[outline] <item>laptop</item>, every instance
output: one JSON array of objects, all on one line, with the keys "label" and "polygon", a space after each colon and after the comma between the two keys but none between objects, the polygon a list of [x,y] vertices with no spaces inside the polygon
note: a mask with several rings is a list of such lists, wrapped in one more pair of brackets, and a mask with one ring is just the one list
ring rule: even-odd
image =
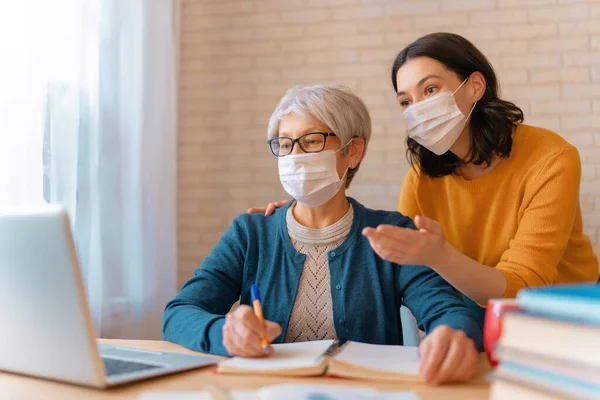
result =
[{"label": "laptop", "polygon": [[187,355],[97,344],[93,322],[90,313],[67,214],[63,207],[49,205],[30,210],[23,210],[0,214],[0,370],[15,373],[98,388],[103,388],[213,364],[217,361],[216,357]]}]

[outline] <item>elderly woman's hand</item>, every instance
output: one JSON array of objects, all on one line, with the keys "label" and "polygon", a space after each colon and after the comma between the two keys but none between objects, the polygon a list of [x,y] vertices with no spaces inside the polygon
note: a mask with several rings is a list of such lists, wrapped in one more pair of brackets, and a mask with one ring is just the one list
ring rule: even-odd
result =
[{"label": "elderly woman's hand", "polygon": [[266,336],[270,342],[276,339],[282,332],[280,325],[274,322],[265,320],[265,326],[264,328],[254,313],[253,309],[246,305],[241,305],[235,310],[226,315],[226,321],[223,327],[223,344],[231,356],[254,357],[263,357],[273,352],[271,346],[267,354],[261,346],[261,339]]},{"label": "elderly woman's hand", "polygon": [[427,383],[436,384],[455,382],[463,382],[472,378],[478,370],[479,360],[479,355],[473,341],[463,331],[455,330],[446,325],[442,325],[433,330],[431,333],[424,338],[419,347],[420,357],[420,364],[419,369],[421,374]]},{"label": "elderly woman's hand", "polygon": [[281,200],[283,201],[272,202],[274,203],[269,203],[267,207],[265,208],[250,208],[247,212],[251,214],[254,213],[265,213],[265,216],[269,216],[273,214],[275,210],[276,209],[280,208],[287,204],[288,200]]},{"label": "elderly woman's hand", "polygon": [[420,230],[407,229],[389,225],[381,225],[376,228],[364,228],[363,235],[368,238],[370,244],[374,251],[383,259],[397,264],[412,265],[425,265],[435,269],[439,264],[443,263],[445,258],[446,248],[449,244],[445,240],[441,226],[439,222],[424,217],[418,216],[415,219],[415,225]]}]

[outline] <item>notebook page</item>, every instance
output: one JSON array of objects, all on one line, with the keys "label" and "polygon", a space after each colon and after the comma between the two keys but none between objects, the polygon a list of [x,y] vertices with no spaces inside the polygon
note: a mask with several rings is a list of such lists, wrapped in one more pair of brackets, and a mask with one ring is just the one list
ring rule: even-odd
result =
[{"label": "notebook page", "polygon": [[319,358],[332,344],[333,340],[292,343],[278,344],[272,345],[274,352],[272,355],[262,358],[249,358],[235,357],[221,363],[221,365],[225,365],[230,368],[235,368],[247,370],[276,370],[309,367],[319,363]]},{"label": "notebook page", "polygon": [[364,367],[370,369],[387,371],[404,374],[417,375],[419,370],[419,365],[418,348],[410,346],[377,345],[354,342],[348,342],[334,358],[337,360],[350,364]]}]

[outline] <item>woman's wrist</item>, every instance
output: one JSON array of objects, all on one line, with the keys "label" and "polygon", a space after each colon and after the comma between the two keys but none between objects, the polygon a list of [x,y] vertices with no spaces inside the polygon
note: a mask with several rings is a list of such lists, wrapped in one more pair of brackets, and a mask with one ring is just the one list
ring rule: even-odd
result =
[{"label": "woman's wrist", "polygon": [[445,239],[443,243],[440,250],[437,255],[436,260],[429,266],[437,272],[441,274],[453,268],[450,266],[454,265],[454,261],[456,257],[457,250]]}]

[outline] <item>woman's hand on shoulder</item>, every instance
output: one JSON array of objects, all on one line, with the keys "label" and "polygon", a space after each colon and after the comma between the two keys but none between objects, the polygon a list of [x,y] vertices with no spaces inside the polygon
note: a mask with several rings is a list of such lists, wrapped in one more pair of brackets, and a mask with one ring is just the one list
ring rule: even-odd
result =
[{"label": "woman's hand on shoulder", "polygon": [[269,203],[267,207],[265,208],[250,208],[247,212],[251,214],[254,213],[263,213],[266,215],[264,216],[269,216],[273,214],[275,210],[282,207],[288,203],[288,200],[281,200],[283,201],[272,202],[274,203]]},{"label": "woman's hand on shoulder", "polygon": [[418,230],[402,228],[397,226],[389,225],[381,225],[376,228],[365,228],[362,233],[368,240],[373,250],[383,259],[397,264],[412,265],[425,265],[434,268],[444,261],[444,255],[448,244],[444,237],[442,228],[440,222],[418,215],[415,219],[415,225]]}]

